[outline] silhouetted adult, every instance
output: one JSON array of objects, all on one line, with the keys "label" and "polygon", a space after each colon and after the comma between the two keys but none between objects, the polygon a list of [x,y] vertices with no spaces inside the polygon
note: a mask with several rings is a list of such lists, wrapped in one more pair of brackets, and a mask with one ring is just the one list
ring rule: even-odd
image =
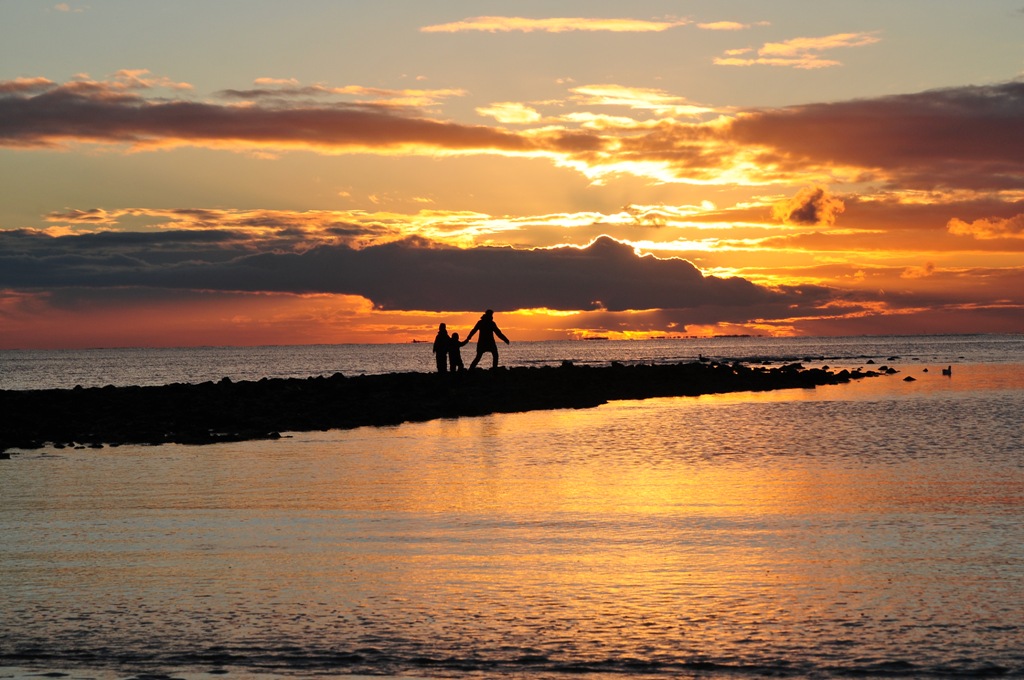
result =
[{"label": "silhouetted adult", "polygon": [[445,323],[440,323],[437,334],[435,337],[432,350],[435,355],[437,371],[444,374],[447,370],[447,365],[450,339],[448,335]]},{"label": "silhouetted adult", "polygon": [[497,368],[498,362],[498,353],[495,339],[495,335],[509,345],[509,341],[504,335],[493,320],[493,310],[487,309],[466,338],[467,342],[472,339],[473,335],[479,332],[479,338],[477,344],[476,355],[470,365],[470,369],[476,368],[484,353],[491,353],[493,358],[492,368]]}]

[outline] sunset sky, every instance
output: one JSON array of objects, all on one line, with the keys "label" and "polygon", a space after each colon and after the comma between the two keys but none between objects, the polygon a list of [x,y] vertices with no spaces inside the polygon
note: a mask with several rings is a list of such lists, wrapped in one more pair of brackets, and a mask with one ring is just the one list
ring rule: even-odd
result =
[{"label": "sunset sky", "polygon": [[439,321],[465,330],[489,307],[510,340],[589,337],[1024,332],[1024,0],[701,1],[544,1],[156,0],[0,1],[0,349],[385,342],[430,339]]}]

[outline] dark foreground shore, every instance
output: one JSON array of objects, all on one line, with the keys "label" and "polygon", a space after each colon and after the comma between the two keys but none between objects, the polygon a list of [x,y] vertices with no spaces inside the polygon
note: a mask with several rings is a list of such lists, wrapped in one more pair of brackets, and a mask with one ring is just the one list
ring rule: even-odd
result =
[{"label": "dark foreground shore", "polygon": [[813,387],[880,375],[876,372],[805,369],[799,363],[778,367],[752,367],[742,364],[699,363],[628,366],[615,363],[605,367],[571,366],[503,369],[452,374],[402,373],[348,377],[341,374],[304,379],[267,379],[249,382],[213,382],[146,387],[131,386],[54,390],[0,391],[0,452],[15,448],[177,443],[198,444],[280,437],[280,432],[355,428],[362,426],[382,426],[444,418],[547,409],[593,407],[612,400]]}]

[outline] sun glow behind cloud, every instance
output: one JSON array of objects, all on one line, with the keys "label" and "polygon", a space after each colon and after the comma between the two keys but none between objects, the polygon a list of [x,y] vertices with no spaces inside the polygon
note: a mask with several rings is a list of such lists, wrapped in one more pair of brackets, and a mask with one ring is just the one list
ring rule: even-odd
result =
[{"label": "sun glow behind cloud", "polygon": [[[397,157],[486,155],[546,159],[599,182],[620,174],[666,183],[755,186],[777,183],[823,184],[854,181],[863,177],[890,182],[895,173],[927,173],[942,180],[933,168],[968,175],[970,158],[961,155],[957,165],[935,166],[936,143],[948,147],[948,130],[963,127],[971,110],[939,106],[950,94],[969,105],[1017,96],[1018,84],[1007,84],[984,90],[929,94],[828,106],[812,105],[775,111],[716,111],[652,89],[602,85],[572,87],[561,104],[560,118],[550,123],[535,107],[509,102],[480,110],[521,127],[517,129],[462,123],[426,115],[416,107],[359,103],[311,103],[300,97],[267,104],[252,102],[243,105],[145,96],[146,91],[160,87],[186,88],[183,84],[137,72],[121,72],[109,81],[77,79],[64,84],[25,78],[0,84],[0,142],[15,147],[69,147],[74,144],[110,145],[136,151],[193,147],[271,154],[292,151],[309,151],[331,155],[372,154]],[[985,120],[986,128],[972,133],[981,143],[1003,132],[1014,134],[1015,119],[1009,115]],[[913,114],[931,121],[915,130],[905,130],[898,118],[882,117],[889,108],[893,113],[917,107]],[[884,147],[895,133],[901,135],[902,157],[894,156]],[[620,109],[617,117],[595,117],[587,112],[595,107]],[[1003,148],[1009,174],[1018,172]],[[351,87],[317,89],[351,93]],[[887,154],[901,164],[885,167]],[[978,157],[978,167],[989,159]]]},{"label": "sun glow behind cloud", "polygon": [[[898,84],[844,96],[841,89],[863,81],[864,62],[892,52],[902,33],[878,18],[788,22],[772,9],[715,18],[696,9],[686,19],[646,11],[635,18],[474,16],[426,10],[389,24],[420,52],[415,62],[400,64],[401,40],[378,69],[351,59],[336,83],[297,59],[280,66],[261,61],[242,77],[123,68],[104,78],[20,69],[0,77],[0,152],[26,171],[7,174],[19,213],[4,224],[0,285],[6,318],[28,320],[61,309],[134,309],[130,296],[178,311],[174,291],[208,310],[200,315],[210,327],[271,333],[270,328],[315,328],[324,341],[334,341],[346,323],[361,329],[343,337],[385,340],[414,338],[444,316],[474,315],[482,303],[514,316],[522,337],[639,336],[727,329],[779,333],[881,327],[886,317],[910,331],[916,318],[979,313],[985,328],[1020,327],[1024,281],[1024,165],[1019,157],[1024,96],[1020,79],[927,90]],[[414,290],[443,272],[465,276],[444,300],[418,299],[375,275],[391,267]],[[44,214],[25,215],[24,186],[42,166],[76,168],[35,185]],[[213,310],[233,295],[247,311],[215,317]],[[623,295],[602,288],[615,274],[625,292],[640,278],[649,286]],[[771,101],[775,106],[737,106],[727,93],[743,81],[741,101]],[[515,296],[497,271],[529,271],[544,287],[514,273]],[[459,52],[464,45],[488,46],[471,60]],[[330,267],[363,272],[363,280],[348,279]],[[53,19],[82,19],[57,7]],[[551,268],[577,275],[563,281]]]}]

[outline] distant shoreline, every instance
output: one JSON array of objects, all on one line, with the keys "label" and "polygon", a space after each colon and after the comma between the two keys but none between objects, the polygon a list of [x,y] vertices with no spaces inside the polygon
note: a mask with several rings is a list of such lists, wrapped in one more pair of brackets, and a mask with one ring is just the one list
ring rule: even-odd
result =
[{"label": "distant shoreline", "polygon": [[271,379],[233,382],[226,378],[216,382],[141,387],[135,386],[13,391],[0,389],[0,412],[5,423],[0,433],[0,450],[74,446],[99,448],[106,445],[179,443],[197,444],[279,438],[281,432],[347,429],[365,426],[388,426],[436,419],[549,409],[591,408],[613,400],[817,387],[880,375],[886,371],[833,371],[794,364],[776,367],[751,367],[741,363],[700,362],[667,364],[576,366],[566,361],[561,367],[518,367],[471,371],[458,374],[415,373]]}]

